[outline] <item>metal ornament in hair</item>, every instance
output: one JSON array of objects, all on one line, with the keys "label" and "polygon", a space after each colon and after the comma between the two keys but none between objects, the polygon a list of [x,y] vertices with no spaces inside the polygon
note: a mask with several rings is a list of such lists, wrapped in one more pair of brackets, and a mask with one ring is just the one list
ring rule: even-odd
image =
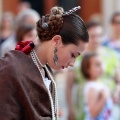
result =
[{"label": "metal ornament in hair", "polygon": [[47,29],[48,27],[48,23],[44,22],[42,25],[43,30],[44,29]]},{"label": "metal ornament in hair", "polygon": [[57,67],[58,60],[58,57],[56,53],[57,53],[57,48],[55,46],[54,51],[54,55],[53,60]]},{"label": "metal ornament in hair", "polygon": [[47,27],[49,27],[47,22],[45,22],[45,16],[42,16],[42,28],[45,30],[49,28]]},{"label": "metal ornament in hair", "polygon": [[78,10],[82,7],[78,6],[73,8],[67,12],[64,12],[62,16],[66,16],[69,15]]}]

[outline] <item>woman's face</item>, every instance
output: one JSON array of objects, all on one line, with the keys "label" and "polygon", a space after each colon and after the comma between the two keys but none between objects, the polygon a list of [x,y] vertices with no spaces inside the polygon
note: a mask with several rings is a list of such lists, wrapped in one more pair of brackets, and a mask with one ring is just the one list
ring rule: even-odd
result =
[{"label": "woman's face", "polygon": [[88,71],[91,79],[94,80],[94,79],[98,79],[102,74],[103,73],[102,62],[100,58],[100,56],[95,56],[90,59],[90,64],[89,71]]},{"label": "woman's face", "polygon": [[79,46],[77,46],[73,44],[66,45],[62,44],[62,42],[56,46],[57,50],[57,53],[56,53],[58,57],[58,61],[57,66],[55,64],[53,60],[54,54],[54,46],[53,49],[51,51],[52,55],[51,53],[51,58],[48,62],[48,63],[52,69],[53,68],[54,70],[58,70],[62,69],[70,67],[69,66],[73,67],[74,64],[77,57],[81,54],[82,54],[82,53],[85,49],[87,46],[89,44],[81,41],[80,42],[78,45]]}]

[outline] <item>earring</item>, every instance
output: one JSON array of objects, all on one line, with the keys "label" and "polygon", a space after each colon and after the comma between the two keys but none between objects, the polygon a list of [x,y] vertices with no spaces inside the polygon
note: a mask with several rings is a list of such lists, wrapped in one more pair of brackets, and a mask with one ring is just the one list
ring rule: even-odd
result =
[{"label": "earring", "polygon": [[54,55],[53,60],[57,67],[58,60],[58,57],[56,53],[57,53],[57,48],[55,46],[54,51]]}]

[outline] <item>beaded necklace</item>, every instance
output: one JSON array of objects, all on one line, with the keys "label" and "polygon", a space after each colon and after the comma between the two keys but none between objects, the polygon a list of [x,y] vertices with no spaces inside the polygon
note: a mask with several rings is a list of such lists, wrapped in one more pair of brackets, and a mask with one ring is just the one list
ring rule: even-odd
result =
[{"label": "beaded necklace", "polygon": [[[42,64],[36,54],[35,50],[33,49],[30,53],[32,59],[34,63],[37,67],[39,71],[41,76],[42,76],[42,79],[45,85],[48,92],[49,97],[51,105],[52,116],[52,120],[58,120],[59,119],[58,114],[58,100],[57,91],[56,84],[53,78],[46,65],[43,65]],[[45,78],[40,69],[39,65],[41,65],[43,67],[44,67],[48,74],[51,80],[52,81],[55,88],[55,106],[54,104],[52,96],[48,86],[46,84],[44,80]],[[55,114],[56,112],[56,116]]]}]

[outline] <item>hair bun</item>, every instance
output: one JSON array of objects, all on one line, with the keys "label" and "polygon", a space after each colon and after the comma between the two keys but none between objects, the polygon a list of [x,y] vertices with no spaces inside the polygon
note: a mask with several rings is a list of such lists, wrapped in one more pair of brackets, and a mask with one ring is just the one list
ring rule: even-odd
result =
[{"label": "hair bun", "polygon": [[67,12],[64,12],[64,9],[62,7],[58,7],[57,6],[53,7],[50,11],[50,14],[43,16],[42,17],[37,23],[37,29],[38,35],[41,40],[42,41],[46,41],[52,39],[53,36],[59,33],[59,32],[63,25],[63,16],[66,16],[71,14],[77,10],[81,8],[79,6],[72,9]]},{"label": "hair bun", "polygon": [[51,9],[51,14],[57,15],[55,14],[61,14],[62,15],[64,11],[65,10],[61,7],[56,7],[58,6],[54,7]]}]

